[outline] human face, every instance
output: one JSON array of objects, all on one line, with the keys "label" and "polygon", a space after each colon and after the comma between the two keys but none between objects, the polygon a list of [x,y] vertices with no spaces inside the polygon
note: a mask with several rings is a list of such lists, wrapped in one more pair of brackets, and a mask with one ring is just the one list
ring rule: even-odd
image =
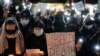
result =
[{"label": "human face", "polygon": [[7,24],[6,26],[6,30],[15,30],[16,26],[15,24]]},{"label": "human face", "polygon": [[43,29],[39,27],[35,27],[34,30],[34,34],[37,36],[41,36],[43,33]]}]

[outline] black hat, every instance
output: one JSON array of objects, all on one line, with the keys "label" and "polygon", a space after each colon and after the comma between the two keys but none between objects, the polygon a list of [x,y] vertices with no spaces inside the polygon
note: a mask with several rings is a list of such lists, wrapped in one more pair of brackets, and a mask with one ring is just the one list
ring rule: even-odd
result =
[{"label": "black hat", "polygon": [[41,20],[39,20],[34,23],[34,27],[44,28],[45,27],[43,21]]},{"label": "black hat", "polygon": [[30,15],[30,11],[27,9],[26,9],[22,11],[20,15],[22,17],[28,17],[29,19]]},{"label": "black hat", "polygon": [[11,20],[6,20],[5,24],[16,24],[14,20],[13,19]]}]

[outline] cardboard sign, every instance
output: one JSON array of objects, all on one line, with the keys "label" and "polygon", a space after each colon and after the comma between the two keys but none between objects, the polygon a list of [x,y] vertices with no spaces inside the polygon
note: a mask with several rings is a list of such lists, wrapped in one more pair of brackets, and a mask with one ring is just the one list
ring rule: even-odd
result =
[{"label": "cardboard sign", "polygon": [[76,10],[81,11],[85,10],[85,9],[84,5],[82,1],[81,1],[77,3],[75,3],[74,7],[75,5]]},{"label": "cardboard sign", "polygon": [[49,56],[76,56],[75,49],[75,33],[71,32],[67,33],[56,33],[46,34],[47,43],[48,55]]}]

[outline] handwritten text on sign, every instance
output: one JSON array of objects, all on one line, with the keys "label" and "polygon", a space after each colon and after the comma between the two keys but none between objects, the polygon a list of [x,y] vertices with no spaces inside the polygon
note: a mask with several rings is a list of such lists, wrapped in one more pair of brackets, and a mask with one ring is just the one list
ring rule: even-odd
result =
[{"label": "handwritten text on sign", "polygon": [[75,34],[72,32],[68,33],[54,33],[48,34],[46,35],[47,43],[48,52],[48,56],[75,56],[75,48],[74,50],[75,46]]}]

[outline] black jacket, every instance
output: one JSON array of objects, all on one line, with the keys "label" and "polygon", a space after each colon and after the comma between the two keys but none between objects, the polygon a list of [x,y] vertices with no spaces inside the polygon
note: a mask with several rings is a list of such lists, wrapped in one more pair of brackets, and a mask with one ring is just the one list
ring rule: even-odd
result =
[{"label": "black jacket", "polygon": [[50,33],[53,32],[54,28],[53,30],[53,24],[51,19],[49,18],[50,19],[44,18],[42,19],[43,23],[44,21],[45,27],[44,29],[46,33]]},{"label": "black jacket", "polygon": [[34,23],[35,22],[31,22],[31,20],[28,25],[24,27],[25,26],[21,26],[23,25],[19,22],[20,31],[22,32],[24,39],[25,44],[24,42],[25,45],[25,49],[28,49],[29,47],[28,48],[29,44],[29,39],[31,35],[31,28]]},{"label": "black jacket", "polygon": [[96,56],[96,54],[94,50],[94,47],[95,39],[92,39],[92,38],[95,33],[95,29],[94,28],[90,29],[88,29],[84,27],[83,28],[81,32],[83,34],[84,38],[84,44],[83,42],[82,47],[78,56]]},{"label": "black jacket", "polygon": [[30,43],[29,48],[32,49],[40,49],[40,51],[44,51],[45,55],[43,56],[47,56],[47,48],[46,39],[46,35],[44,33],[43,35],[38,37],[33,33],[29,39],[29,45]]},{"label": "black jacket", "polygon": [[55,17],[54,28],[56,29],[53,31],[58,32],[64,32],[66,28],[65,27],[64,18],[65,20],[64,14],[62,13],[58,13]]}]

